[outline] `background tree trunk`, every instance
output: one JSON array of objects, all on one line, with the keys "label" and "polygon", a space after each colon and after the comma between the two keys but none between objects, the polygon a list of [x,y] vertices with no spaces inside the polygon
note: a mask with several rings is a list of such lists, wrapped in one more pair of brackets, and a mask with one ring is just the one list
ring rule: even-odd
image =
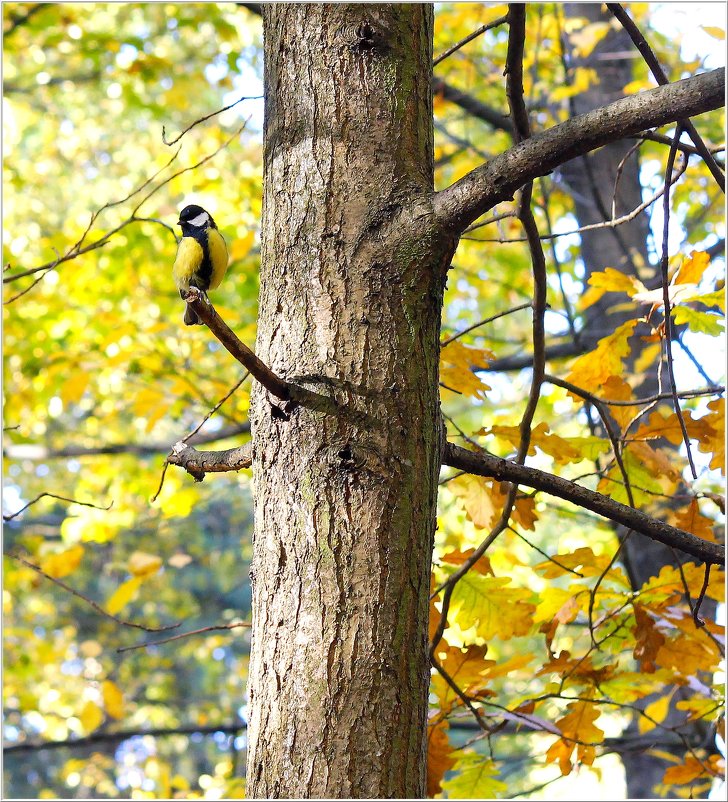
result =
[{"label": "background tree trunk", "polygon": [[[620,165],[626,158],[616,194],[616,216],[630,212],[643,201],[638,153],[627,157],[636,140],[622,140],[561,166],[560,172],[572,193],[579,227],[604,221],[611,216],[615,179]],[[592,273],[609,266],[640,279],[648,288],[659,286],[658,268],[650,258],[648,249],[649,221],[646,211],[631,221],[612,228],[593,229],[580,234],[585,284]],[[587,57],[574,63],[595,69],[600,81],[574,97],[572,114],[580,114],[605,105],[623,96],[623,89],[633,78],[634,59],[629,56],[637,52],[626,32],[621,27],[610,32]],[[625,541],[622,558],[634,589],[638,589],[666,565],[674,565],[678,558],[673,550],[651,539],[633,535]],[[628,799],[655,798],[656,786],[662,782],[665,770],[671,764],[650,752],[646,746],[622,752]],[[632,317],[633,310],[615,310],[611,307],[624,301],[623,294],[607,293],[586,311],[579,339],[591,350],[598,340]],[[613,18],[599,3],[569,3],[564,6],[566,16],[609,23]],[[713,750],[704,721],[680,728],[694,746]],[[681,725],[686,719],[685,712],[677,710],[676,704],[688,694],[677,691],[671,700],[670,711],[662,724],[667,727]],[[635,390],[635,395],[647,397],[659,392],[656,369],[650,369]],[[685,751],[684,744],[675,736],[673,745],[666,743],[669,734],[665,733],[659,748],[681,759]],[[641,740],[635,718],[624,734],[627,743]],[[706,598],[704,614],[712,619],[714,604]],[[641,352],[636,344],[629,358],[632,366]],[[672,444],[663,440],[658,443],[660,448],[675,449]],[[620,538],[628,534],[624,528],[618,528]],[[648,328],[642,327],[638,331],[646,335]],[[656,696],[645,699],[647,705]]]},{"label": "background tree trunk", "polygon": [[428,205],[433,186],[431,71],[433,11],[432,5],[270,5],[264,6],[266,116],[260,308],[256,353],[277,373],[321,395],[321,409],[281,410],[258,386],[251,403],[255,510],[252,655],[250,669],[248,792],[249,797],[418,797],[424,794],[427,697],[430,672],[427,651],[428,594],[441,446],[438,382],[439,333],[443,279],[455,243],[437,237]]}]

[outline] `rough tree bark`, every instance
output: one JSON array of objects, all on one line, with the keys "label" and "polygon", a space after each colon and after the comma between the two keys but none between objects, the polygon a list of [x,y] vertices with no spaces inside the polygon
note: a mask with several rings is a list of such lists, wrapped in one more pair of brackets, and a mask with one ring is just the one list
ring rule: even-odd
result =
[{"label": "rough tree bark", "polygon": [[438,390],[438,344],[443,281],[455,239],[435,237],[428,205],[433,187],[433,157],[431,79],[433,8],[428,5],[270,5],[264,5],[266,111],[260,312],[256,352],[274,371],[322,395],[322,410],[277,408],[260,388],[253,397],[251,413],[256,522],[252,571],[254,620],[252,642],[248,795],[252,797],[418,797],[424,794],[425,738],[429,668],[427,653],[428,592],[441,442]]}]

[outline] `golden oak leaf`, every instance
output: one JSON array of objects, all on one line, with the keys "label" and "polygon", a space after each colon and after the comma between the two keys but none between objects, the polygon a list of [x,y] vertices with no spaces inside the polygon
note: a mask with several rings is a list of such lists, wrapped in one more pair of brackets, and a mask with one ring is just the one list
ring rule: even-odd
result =
[{"label": "golden oak leaf", "polygon": [[463,475],[447,483],[447,488],[455,495],[461,499],[469,519],[477,526],[483,528],[490,528],[501,511],[505,497],[500,490],[500,485],[488,480],[472,475]]},{"label": "golden oak leaf", "polygon": [[[549,427],[545,422],[541,422],[537,426],[532,428],[530,436],[528,454],[532,456],[536,454],[535,447],[539,448],[545,453],[553,457],[557,463],[565,464],[571,462],[580,460],[584,458],[574,445],[566,439],[554,434],[549,433]],[[516,448],[520,447],[521,435],[520,428],[516,426],[495,425],[497,426],[483,428],[476,433],[480,435],[492,435],[507,440]]]},{"label": "golden oak leaf", "polygon": [[567,776],[572,772],[571,756],[574,750],[575,745],[567,742],[559,738],[550,746],[546,753],[545,758],[547,763],[558,762],[562,776]]},{"label": "golden oak leaf", "polygon": [[490,387],[482,381],[474,370],[478,368],[486,368],[495,356],[490,350],[465,346],[458,339],[450,342],[441,350],[440,359],[440,381],[445,387],[471,397],[483,398]]},{"label": "golden oak leaf", "polygon": [[524,529],[533,531],[535,528],[535,522],[539,519],[536,510],[536,503],[534,498],[530,496],[524,496],[516,499],[511,516],[513,521]]},{"label": "golden oak leaf", "polygon": [[725,398],[720,398],[712,401],[707,405],[711,412],[696,420],[691,421],[691,426],[686,423],[690,436],[698,439],[698,448],[701,453],[713,454],[709,465],[711,469],[720,470],[723,474],[725,470]]},{"label": "golden oak leaf", "polygon": [[123,693],[119,687],[111,680],[107,680],[102,683],[102,695],[105,709],[108,715],[116,719],[121,719],[124,715],[124,704]]},{"label": "golden oak leaf", "polygon": [[53,553],[46,556],[41,560],[40,566],[43,571],[54,578],[61,578],[68,575],[74,571],[80,563],[84,553],[84,546],[77,545],[58,553]]},{"label": "golden oak leaf", "polygon": [[600,717],[601,712],[597,705],[584,701],[571,702],[567,707],[568,714],[554,723],[567,739],[583,742],[587,744],[600,744],[604,737],[604,732],[593,723]]},{"label": "golden oak leaf", "polygon": [[[647,440],[651,439],[664,438],[675,445],[680,445],[683,441],[683,435],[679,419],[676,413],[668,410],[655,410],[646,422],[641,423],[639,427],[633,435],[633,439],[638,440]],[[684,413],[684,419],[686,422],[690,418],[689,413]]]},{"label": "golden oak leaf", "polygon": [[716,653],[705,644],[681,632],[677,637],[666,639],[665,643],[660,647],[655,657],[656,665],[674,669],[686,677],[701,671],[713,671],[716,667]]},{"label": "golden oak leaf", "polygon": [[586,309],[601,299],[606,292],[626,292],[630,297],[635,293],[646,289],[639,280],[610,267],[606,267],[604,271],[598,271],[591,274],[587,283],[591,286],[582,296],[578,304],[580,310]]},{"label": "golden oak leaf", "polygon": [[121,611],[127,604],[135,598],[142,581],[141,577],[133,577],[121,584],[109,598],[106,604],[106,608],[109,613],[114,615]]},{"label": "golden oak leaf", "polygon": [[705,516],[700,512],[699,503],[697,498],[693,498],[688,506],[680,511],[676,512],[672,517],[675,526],[691,533],[705,540],[715,542],[714,526],[715,522]]},{"label": "golden oak leaf", "polygon": [[628,341],[634,330],[637,320],[630,320],[622,324],[611,334],[599,340],[594,350],[577,358],[572,367],[567,381],[581,388],[586,388],[592,392],[598,391],[607,381],[612,376],[619,376],[622,371],[622,360],[631,353]]},{"label": "golden oak leaf", "polygon": [[644,715],[638,717],[638,731],[642,734],[653,729],[659,724],[663,722],[669,710],[670,702],[673,694],[666,694],[644,707]]},{"label": "golden oak leaf", "polygon": [[457,761],[450,756],[453,748],[450,744],[448,736],[449,725],[445,719],[441,718],[434,723],[429,723],[427,729],[427,797],[432,798],[442,791],[441,783],[446,772],[450,771]]},{"label": "golden oak leaf", "polygon": [[478,574],[468,573],[459,581],[451,598],[450,615],[463,630],[475,624],[477,635],[487,641],[495,637],[507,638],[527,634],[532,628],[535,605],[530,602],[531,592],[523,588],[515,587],[504,587],[512,581],[507,577],[491,577]]},{"label": "golden oak leaf", "polygon": [[665,772],[663,782],[667,784],[680,785],[690,783],[699,778],[703,777],[707,778],[712,776],[706,764],[698,760],[692,755],[687,755],[684,763],[680,765],[668,767]]},{"label": "golden oak leaf", "polygon": [[[481,672],[486,668],[495,664],[493,660],[485,660],[487,646],[470,645],[464,649],[448,646],[444,649],[439,646],[436,655],[443,669],[463,692],[469,692],[472,687],[482,684]],[[440,709],[445,712],[450,710],[452,705],[460,703],[460,698],[454,690],[438,672],[432,679],[433,690],[440,702]]]},{"label": "golden oak leaf", "polygon": [[[628,383],[618,375],[612,375],[604,382],[600,396],[604,399],[610,401],[628,401],[634,398],[633,390]],[[641,408],[639,405],[630,406],[614,405],[610,405],[609,408],[611,415],[623,431]]]}]

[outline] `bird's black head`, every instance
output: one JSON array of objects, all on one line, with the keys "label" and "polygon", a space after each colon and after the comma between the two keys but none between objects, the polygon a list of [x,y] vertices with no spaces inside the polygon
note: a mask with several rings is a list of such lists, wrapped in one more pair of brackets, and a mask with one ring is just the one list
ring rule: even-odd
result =
[{"label": "bird's black head", "polygon": [[216,228],[215,223],[210,214],[200,206],[192,204],[184,207],[180,213],[178,224],[183,229],[183,234],[188,235],[196,230],[200,231],[209,227]]}]

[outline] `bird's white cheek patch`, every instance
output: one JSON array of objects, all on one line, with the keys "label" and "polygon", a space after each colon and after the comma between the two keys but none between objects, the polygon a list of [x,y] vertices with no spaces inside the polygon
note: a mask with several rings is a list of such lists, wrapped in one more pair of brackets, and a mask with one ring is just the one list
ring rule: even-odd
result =
[{"label": "bird's white cheek patch", "polygon": [[209,215],[203,212],[196,217],[188,221],[189,224],[195,227],[201,227],[206,224],[209,219]]}]

